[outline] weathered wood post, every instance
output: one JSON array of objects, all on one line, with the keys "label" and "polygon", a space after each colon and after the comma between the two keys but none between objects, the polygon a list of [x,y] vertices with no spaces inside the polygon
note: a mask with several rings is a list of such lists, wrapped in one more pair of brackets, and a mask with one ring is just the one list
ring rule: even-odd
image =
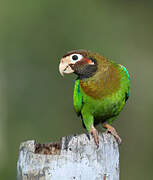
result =
[{"label": "weathered wood post", "polygon": [[99,148],[97,148],[91,135],[84,134],[80,135],[67,136],[62,138],[60,143],[50,143],[42,145],[33,141],[29,141],[21,143],[19,151],[19,157],[17,165],[17,179],[20,180],[119,180],[119,154],[118,145],[114,137],[110,134],[103,133],[99,133]]}]

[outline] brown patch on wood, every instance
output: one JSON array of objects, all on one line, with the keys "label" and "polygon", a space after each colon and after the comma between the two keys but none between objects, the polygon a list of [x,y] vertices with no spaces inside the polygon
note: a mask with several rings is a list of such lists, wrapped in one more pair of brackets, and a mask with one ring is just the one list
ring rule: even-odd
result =
[{"label": "brown patch on wood", "polygon": [[48,143],[44,144],[36,143],[35,146],[35,153],[38,154],[54,155],[59,155],[60,153],[61,148],[61,144],[58,142],[54,142],[52,143]]},{"label": "brown patch on wood", "polygon": [[106,180],[106,175],[105,173],[103,180]]}]

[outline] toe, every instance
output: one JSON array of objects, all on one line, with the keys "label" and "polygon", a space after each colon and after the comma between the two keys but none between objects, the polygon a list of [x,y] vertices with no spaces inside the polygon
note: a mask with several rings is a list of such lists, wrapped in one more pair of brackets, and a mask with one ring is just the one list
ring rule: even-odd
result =
[{"label": "toe", "polygon": [[95,143],[97,146],[98,148],[99,146],[99,139],[98,132],[93,126],[90,131],[90,132],[92,135],[94,139]]},{"label": "toe", "polygon": [[117,135],[116,137],[115,137],[118,143],[121,144],[122,142],[121,138]]},{"label": "toe", "polygon": [[121,139],[117,133],[115,129],[116,128],[108,128],[106,131],[106,133],[111,133],[115,138],[120,145],[122,141]]}]

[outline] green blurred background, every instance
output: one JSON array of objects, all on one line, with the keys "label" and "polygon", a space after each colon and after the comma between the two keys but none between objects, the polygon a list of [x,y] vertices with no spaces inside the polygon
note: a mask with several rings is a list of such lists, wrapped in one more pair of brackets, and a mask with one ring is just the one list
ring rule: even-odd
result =
[{"label": "green blurred background", "polygon": [[81,122],[74,112],[72,102],[74,75],[65,76],[64,80],[59,74],[58,66],[61,56],[70,50],[77,49],[87,49],[101,54],[119,63],[127,66],[130,73],[132,83],[131,96],[127,104],[114,125],[122,138],[123,142],[120,148],[120,162],[121,180],[153,180],[153,1],[137,0],[133,1],[109,0],[91,0],[85,1],[79,0],[75,1],[69,0],[34,0],[18,1],[20,0],[6,1],[2,0],[0,6],[0,180],[16,180],[16,165],[19,145],[22,141],[35,139],[41,142],[57,141],[60,137],[75,133],[80,133],[84,132]]}]

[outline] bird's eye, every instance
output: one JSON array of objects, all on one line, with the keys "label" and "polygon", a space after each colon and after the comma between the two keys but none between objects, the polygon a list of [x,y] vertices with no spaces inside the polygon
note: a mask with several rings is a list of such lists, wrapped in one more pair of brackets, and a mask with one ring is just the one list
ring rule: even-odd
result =
[{"label": "bird's eye", "polygon": [[72,58],[74,60],[78,60],[78,56],[77,55],[73,55]]},{"label": "bird's eye", "polygon": [[72,54],[70,57],[71,63],[76,63],[74,62],[79,61],[84,57],[80,54]]}]

